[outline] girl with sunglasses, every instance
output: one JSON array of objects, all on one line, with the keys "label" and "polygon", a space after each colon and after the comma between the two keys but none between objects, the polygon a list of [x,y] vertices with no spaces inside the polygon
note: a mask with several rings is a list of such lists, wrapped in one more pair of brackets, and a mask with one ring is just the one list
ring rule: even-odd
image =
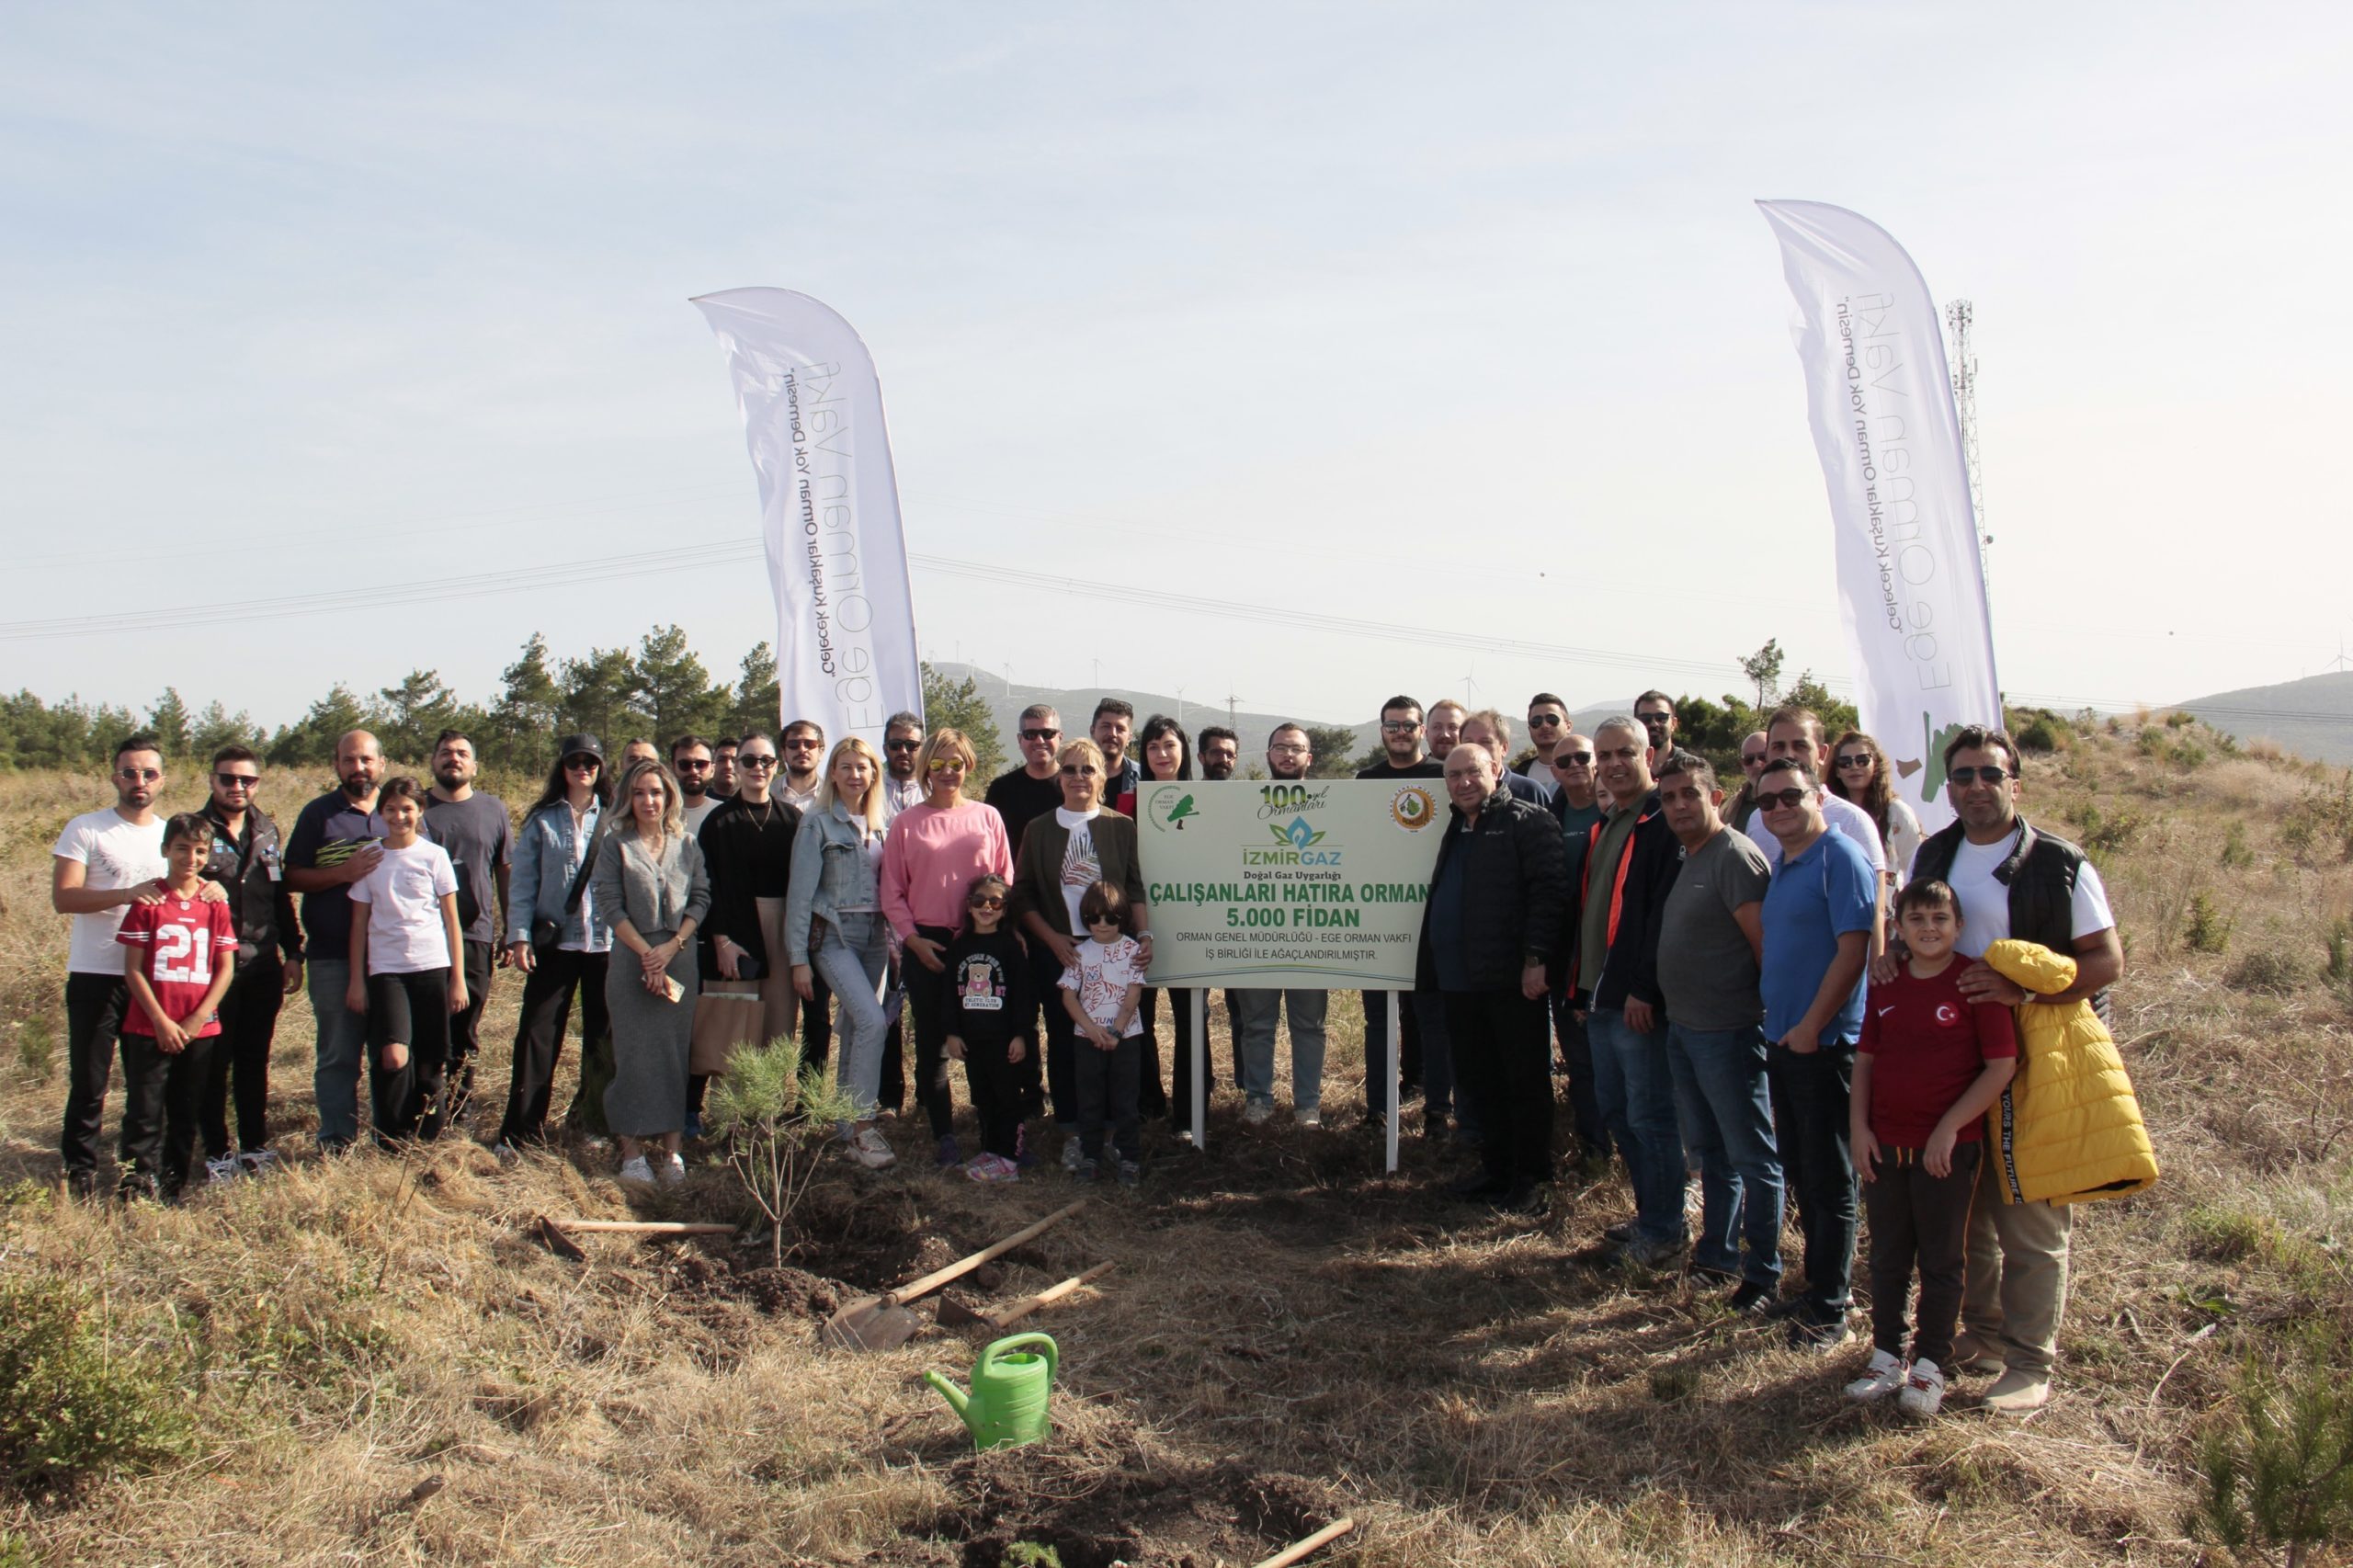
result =
[{"label": "girl with sunglasses", "polygon": [[1879,832],[1885,853],[1885,878],[1891,891],[1903,888],[1922,837],[1919,821],[1906,802],[1894,793],[1885,753],[1875,740],[1856,729],[1841,735],[1832,750],[1832,764],[1827,782],[1831,791],[1870,813]]},{"label": "girl with sunglasses", "polygon": [[926,800],[892,819],[882,858],[881,903],[904,950],[903,982],[915,1032],[915,1094],[928,1119],[940,1166],[961,1164],[961,1154],[952,1131],[952,1096],[947,1081],[944,1051],[949,1018],[947,948],[962,922],[966,892],[981,876],[1011,877],[1012,859],[1004,823],[994,809],[961,795],[977,757],[962,732],[950,728],[932,733],[918,754],[916,774],[926,786]]},{"label": "girl with sunglasses", "polygon": [[965,1165],[966,1174],[976,1182],[1005,1182],[1017,1179],[1021,1121],[1029,1080],[1021,1065],[1035,1055],[1036,1043],[1029,961],[1018,937],[1005,926],[1008,890],[1006,879],[990,873],[975,880],[967,892],[963,929],[948,949],[946,957],[949,1000],[946,1055],[965,1063],[970,1096],[981,1125],[983,1151]]}]

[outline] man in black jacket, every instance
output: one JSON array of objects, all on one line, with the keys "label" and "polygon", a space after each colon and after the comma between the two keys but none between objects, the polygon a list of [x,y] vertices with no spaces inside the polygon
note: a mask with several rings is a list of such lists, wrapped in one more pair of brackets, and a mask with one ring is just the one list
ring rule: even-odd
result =
[{"label": "man in black jacket", "polygon": [[[278,1160],[267,1145],[266,1118],[269,1055],[284,995],[301,987],[303,947],[290,891],[284,881],[279,830],[256,802],[262,767],[252,750],[233,744],[218,750],[211,762],[210,796],[201,813],[212,824],[212,846],[200,874],[226,891],[238,939],[235,975],[217,1008],[222,1035],[210,1055],[199,1117],[210,1180],[224,1180],[244,1169],[258,1174]],[[232,1142],[227,1125],[227,1103],[233,1072],[238,1124],[237,1140]]]},{"label": "man in black jacket", "polygon": [[1507,1212],[1541,1212],[1540,1185],[1552,1176],[1551,1132],[1553,1110],[1549,1067],[1548,970],[1558,955],[1566,888],[1562,838],[1555,822],[1540,804],[1519,802],[1505,789],[1506,760],[1482,746],[1466,743],[1454,747],[1446,759],[1444,779],[1453,810],[1437,859],[1420,937],[1416,988],[1441,993],[1456,1068],[1482,1109],[1483,1171],[1454,1189],[1463,1197],[1488,1199]]},{"label": "man in black jacket", "polygon": [[1652,750],[1642,722],[1622,714],[1601,722],[1593,733],[1598,780],[1609,801],[1607,815],[1590,829],[1572,933],[1574,955],[1568,981],[1587,1028],[1599,1110],[1628,1165],[1638,1211],[1631,1226],[1615,1227],[1608,1237],[1631,1262],[1656,1268],[1680,1258],[1688,1235],[1684,1220],[1685,1165],[1666,1048],[1666,1028],[1656,964],[1665,899],[1680,867],[1680,846],[1666,823],[1651,775]]}]

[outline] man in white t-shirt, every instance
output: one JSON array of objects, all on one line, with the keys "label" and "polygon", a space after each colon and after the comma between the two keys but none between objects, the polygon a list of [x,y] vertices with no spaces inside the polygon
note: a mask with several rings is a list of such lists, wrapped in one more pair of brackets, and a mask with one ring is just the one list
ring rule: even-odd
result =
[{"label": "man in white t-shirt", "polygon": [[[131,904],[162,903],[167,863],[163,848],[164,818],[153,809],[165,779],[160,744],[153,735],[137,734],[123,740],[114,755],[112,779],[119,798],[113,807],[74,816],[53,846],[52,908],[73,917],[65,997],[68,1023],[69,1089],[59,1145],[70,1187],[79,1197],[97,1191],[97,1165],[105,1102],[127,1000],[123,949],[115,938]],[[218,887],[208,883],[209,898],[220,897]]]},{"label": "man in white t-shirt", "polygon": [[686,834],[691,838],[698,836],[703,821],[718,807],[722,799],[710,791],[716,772],[713,746],[702,737],[686,733],[671,743],[671,769],[679,785]]},{"label": "man in white t-shirt", "polygon": [[[1946,790],[1958,820],[1924,841],[1912,864],[1913,881],[1938,879],[1951,886],[1964,915],[1956,948],[1972,961],[1958,981],[1972,1002],[2064,1004],[2086,999],[2105,1015],[2106,992],[2121,975],[2123,949],[2101,879],[2080,847],[2034,827],[2018,813],[2019,758],[2014,741],[2001,729],[1968,726],[1945,746]],[[1953,1365],[1964,1371],[2001,1373],[1982,1401],[1997,1414],[2023,1415],[2047,1404],[2067,1282],[2073,1210],[2063,1204],[2005,1201],[2006,1158],[1990,1148],[1970,1219],[1966,1286]],[[2032,997],[1981,960],[1992,943],[2013,936],[2073,956],[2079,967],[2075,984],[2057,995]]]},{"label": "man in white t-shirt", "polygon": [[[1870,950],[1875,957],[1884,949],[1887,854],[1876,824],[1865,809],[1824,790],[1819,803],[1827,829],[1851,840],[1863,851],[1881,884],[1881,917],[1871,935]],[[1766,727],[1768,761],[1792,757],[1816,778],[1824,777],[1829,760],[1820,718],[1809,709],[1787,705],[1772,713]],[[1765,854],[1768,867],[1778,869],[1782,856],[1779,842],[1766,827],[1763,812],[1753,813],[1746,833]]]}]

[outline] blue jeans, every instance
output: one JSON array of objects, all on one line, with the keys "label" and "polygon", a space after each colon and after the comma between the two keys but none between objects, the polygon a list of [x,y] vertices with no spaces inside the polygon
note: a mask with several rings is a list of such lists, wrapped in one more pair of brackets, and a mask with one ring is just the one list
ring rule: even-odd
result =
[{"label": "blue jeans", "polygon": [[1571,997],[1556,994],[1553,999],[1553,1020],[1561,1049],[1561,1060],[1568,1079],[1568,1097],[1583,1161],[1607,1163],[1611,1152],[1609,1135],[1599,1108],[1595,1080],[1594,1059],[1586,1025],[1578,1020]]},{"label": "blue jeans", "polygon": [[1627,1161],[1637,1207],[1637,1233],[1641,1241],[1680,1244],[1687,1235],[1684,1215],[1685,1167],[1664,1026],[1641,1033],[1629,1027],[1621,1008],[1591,1010],[1587,1021],[1597,1098],[1604,1119]]},{"label": "blue jeans", "polygon": [[1278,1016],[1289,1004],[1294,1110],[1302,1113],[1319,1109],[1325,1050],[1325,1018],[1328,993],[1323,990],[1235,989],[1231,993],[1238,1003],[1245,1091],[1248,1101],[1271,1106],[1274,1102],[1273,1071]]},{"label": "blue jeans", "polygon": [[851,1099],[854,1115],[860,1120],[875,1115],[884,1041],[891,1024],[879,995],[889,963],[883,921],[878,915],[850,914],[826,922],[816,950],[811,954],[811,969],[831,990],[840,1007],[842,1041],[835,1067],[837,1085]]},{"label": "blue jeans", "polygon": [[[1692,1030],[1669,1023],[1668,1055],[1687,1149],[1700,1162],[1703,1215],[1694,1262],[1771,1288],[1782,1273],[1779,1250],[1783,1208],[1782,1172],[1775,1138],[1767,1074],[1767,1050],[1760,1027],[1751,1026],[1727,1030]],[[1744,1267],[1740,1253],[1744,1238],[1747,1255]]]},{"label": "blue jeans", "polygon": [[1849,1101],[1855,1043],[1824,1041],[1817,1051],[1801,1055],[1777,1044],[1768,1049],[1768,1078],[1789,1195],[1796,1206],[1805,1245],[1806,1301],[1810,1314],[1818,1323],[1842,1317],[1851,1306],[1850,1282],[1858,1230],[1858,1179],[1851,1162]]},{"label": "blue jeans", "polygon": [[345,998],[351,973],[348,959],[313,959],[308,964],[307,993],[314,1016],[316,1040],[314,1093],[318,1119],[318,1140],[323,1151],[348,1147],[359,1132],[358,1091],[363,1060],[366,1056],[367,1015],[348,1009]]}]

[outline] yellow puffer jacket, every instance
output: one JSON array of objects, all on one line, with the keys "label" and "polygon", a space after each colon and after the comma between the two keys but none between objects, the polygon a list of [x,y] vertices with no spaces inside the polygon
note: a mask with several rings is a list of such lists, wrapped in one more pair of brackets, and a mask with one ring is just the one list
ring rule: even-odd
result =
[{"label": "yellow puffer jacket", "polygon": [[[2087,1000],[2063,1004],[2030,1002],[2016,1008],[2020,1055],[2018,1073],[1988,1116],[1988,1151],[1998,1165],[2006,1201],[2070,1204],[2130,1195],[2154,1185],[2159,1170],[2120,1052]],[[2076,960],[2038,944],[2007,938],[1994,944],[1984,956],[1991,968],[2033,994],[2056,994],[2075,983]]]}]

